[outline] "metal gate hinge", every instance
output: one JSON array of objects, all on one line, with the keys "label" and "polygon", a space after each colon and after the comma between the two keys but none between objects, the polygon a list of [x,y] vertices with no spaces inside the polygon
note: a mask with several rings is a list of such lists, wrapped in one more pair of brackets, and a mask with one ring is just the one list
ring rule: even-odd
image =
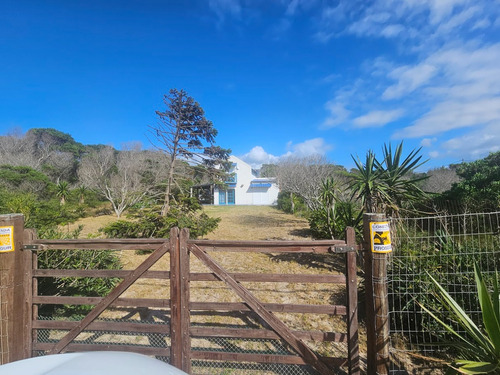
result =
[{"label": "metal gate hinge", "polygon": [[43,250],[44,246],[42,245],[23,245],[23,250]]},{"label": "metal gate hinge", "polygon": [[330,247],[329,251],[335,253],[343,253],[352,252],[356,250],[356,247],[354,246],[349,246],[345,245],[347,246],[334,246]]}]

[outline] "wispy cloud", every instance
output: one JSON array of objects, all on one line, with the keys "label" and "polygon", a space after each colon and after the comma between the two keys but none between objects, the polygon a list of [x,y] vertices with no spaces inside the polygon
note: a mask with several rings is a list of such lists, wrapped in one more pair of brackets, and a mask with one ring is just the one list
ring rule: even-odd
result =
[{"label": "wispy cloud", "polygon": [[339,98],[338,97],[334,100],[329,101],[325,105],[325,109],[329,112],[329,116],[326,118],[320,128],[326,129],[331,128],[344,123],[348,118],[350,113],[341,102],[338,102]]},{"label": "wispy cloud", "polygon": [[404,111],[400,109],[395,110],[387,110],[389,111],[375,110],[370,112],[362,116],[357,117],[353,121],[354,126],[359,128],[376,127],[381,127],[398,119],[402,117]]},{"label": "wispy cloud", "polygon": [[212,11],[216,14],[218,21],[218,25],[223,24],[227,16],[239,18],[241,16],[242,8],[240,0],[209,0],[209,6]]},{"label": "wispy cloud", "polygon": [[323,9],[319,33],[325,36],[324,41],[350,33],[360,38],[391,38],[400,49],[398,54],[380,55],[366,62],[357,79],[362,84],[338,101],[339,92],[345,93],[353,85],[347,81],[324,106],[328,112],[322,128],[332,127],[341,123],[349,127],[367,128],[380,126],[400,120],[404,112],[381,110],[389,105],[404,109],[405,118],[410,120],[410,125],[393,132],[392,138],[421,138],[421,145],[427,147],[430,155],[452,155],[472,158],[486,154],[500,144],[500,109],[500,43],[494,43],[499,39],[484,37],[500,31],[500,7],[491,1],[451,0],[436,1],[432,0],[375,0],[368,6],[361,6],[359,2],[348,2],[341,0],[335,7]]}]

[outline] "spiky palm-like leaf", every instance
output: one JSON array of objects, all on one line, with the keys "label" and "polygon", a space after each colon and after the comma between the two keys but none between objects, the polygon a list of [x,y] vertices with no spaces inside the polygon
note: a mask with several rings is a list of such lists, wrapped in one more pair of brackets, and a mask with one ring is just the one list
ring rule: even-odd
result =
[{"label": "spiky palm-like leaf", "polygon": [[454,299],[450,295],[433,277],[429,275],[431,279],[438,289],[437,298],[450,314],[451,318],[464,330],[465,334],[460,333],[424,306],[420,306],[428,313],[452,335],[453,340],[443,343],[457,349],[462,358],[454,361],[450,364],[450,373],[472,374],[500,374],[500,298],[498,273],[494,279],[491,295],[476,263],[475,268],[475,275],[478,297],[480,304],[484,329],[480,329]]}]

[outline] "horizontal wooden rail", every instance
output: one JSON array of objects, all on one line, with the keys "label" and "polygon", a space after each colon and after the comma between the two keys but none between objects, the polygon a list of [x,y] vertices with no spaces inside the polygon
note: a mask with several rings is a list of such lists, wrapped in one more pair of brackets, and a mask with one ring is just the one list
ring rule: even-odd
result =
[{"label": "horizontal wooden rail", "polygon": [[[33,296],[33,304],[53,304],[58,305],[62,304],[73,305],[97,305],[105,297],[85,297],[63,296]],[[147,307],[166,308],[170,308],[170,300],[166,299],[151,299],[129,298],[118,298],[110,305],[114,307]]]},{"label": "horizontal wooden rail", "polygon": [[[190,329],[190,333],[192,337],[216,337],[233,338],[256,339],[281,339],[274,331],[266,329],[231,328],[203,327],[192,326]],[[307,341],[331,342],[346,343],[347,341],[347,335],[343,333],[316,331],[293,331],[296,336]]]},{"label": "horizontal wooden rail", "polygon": [[[36,277],[82,277],[105,278],[111,278],[113,277],[124,278],[130,274],[134,270],[96,270],[86,269],[82,270],[70,269],[35,269],[32,274]],[[170,271],[146,271],[140,278],[157,279],[170,279]]]},{"label": "horizontal wooden rail", "polygon": [[[345,275],[320,275],[316,274],[312,275],[302,274],[292,274],[248,273],[229,273],[233,278],[240,282],[272,282],[305,283],[321,283],[344,284],[346,280]],[[190,281],[221,281],[214,273],[190,273]]]},{"label": "horizontal wooden rail", "polygon": [[[229,362],[233,361],[236,362],[248,362],[267,363],[290,364],[304,365],[306,363],[301,357],[292,355],[276,355],[268,354],[246,353],[229,353],[225,352],[202,350],[204,351],[193,350],[191,353],[191,359],[206,360],[215,360]],[[323,362],[329,365],[338,367],[343,366],[346,362],[346,358],[320,357]]]},{"label": "horizontal wooden rail", "polygon": [[[346,306],[331,305],[291,304],[267,303],[262,303],[266,310],[272,312],[295,313],[327,314],[330,315],[346,315]],[[253,311],[245,303],[241,302],[242,303],[235,302],[231,303],[225,302],[190,302],[189,307],[191,311],[203,310],[212,311]]]},{"label": "horizontal wooden rail", "polygon": [[77,239],[59,240],[35,239],[30,246],[25,246],[25,249],[30,250],[48,249],[55,250],[77,249],[88,250],[153,250],[163,243],[168,243],[168,239]]},{"label": "horizontal wooden rail", "polygon": [[[86,331],[118,331],[130,333],[147,334],[153,333],[169,335],[170,327],[168,324],[159,324],[127,322],[105,321],[95,321],[87,327]],[[70,330],[78,324],[78,321],[45,320],[35,320],[33,323],[33,328],[36,329],[65,330]]]},{"label": "horizontal wooden rail", "polygon": [[[191,337],[217,337],[247,339],[280,339],[278,335],[272,330],[264,329],[233,328],[202,327],[191,326],[190,331]],[[149,334],[153,333],[160,334],[169,335],[170,326],[167,324],[152,324],[145,322],[136,322],[97,321],[90,324],[85,331],[94,331],[123,332],[138,334]],[[300,338],[306,340],[312,340],[322,342],[332,342],[343,343],[347,342],[347,336],[343,333],[316,331],[292,331]],[[75,321],[46,320],[37,320],[33,322],[33,329],[65,330],[69,330],[75,327],[79,323]]]},{"label": "horizontal wooden rail", "polygon": [[[251,273],[230,273],[230,275],[240,282],[277,282],[300,283],[319,283],[344,284],[346,279],[344,275],[320,275],[316,274],[312,275],[302,274],[285,274]],[[114,277],[123,278],[130,274],[131,270],[98,270],[52,269],[37,269],[33,271],[33,276],[38,277],[94,277],[109,278]],[[221,281],[212,273],[190,273],[190,281]],[[157,279],[170,279],[170,271],[148,271],[140,278]]]},{"label": "horizontal wooden rail", "polygon": [[275,240],[242,241],[224,240],[204,240],[190,239],[188,241],[188,245],[196,245],[199,247],[205,247],[228,248],[236,247],[249,248],[272,248],[303,247],[317,247],[315,246],[327,247],[339,245],[345,245],[345,241],[341,240],[331,240],[299,241],[291,240],[287,241]]},{"label": "horizontal wooden rail", "polygon": [[[66,352],[102,351],[121,351],[132,352],[152,356],[161,356],[170,357],[170,347],[165,347],[161,348],[155,347],[135,345],[111,344],[108,343],[104,344],[94,344],[72,343],[67,346]],[[33,351],[47,351],[53,348],[54,343],[44,343],[38,342],[33,344]]]},{"label": "horizontal wooden rail", "polygon": [[[346,307],[337,305],[313,305],[266,303],[262,305],[269,311],[273,312],[296,313],[326,314],[331,315],[346,315]],[[104,297],[85,297],[63,296],[33,296],[33,304],[76,305],[97,305]],[[245,303],[234,302],[232,303],[223,302],[189,302],[189,308],[193,311],[252,311]],[[110,305],[116,307],[144,307],[171,308],[170,300],[164,299],[119,298]]]}]

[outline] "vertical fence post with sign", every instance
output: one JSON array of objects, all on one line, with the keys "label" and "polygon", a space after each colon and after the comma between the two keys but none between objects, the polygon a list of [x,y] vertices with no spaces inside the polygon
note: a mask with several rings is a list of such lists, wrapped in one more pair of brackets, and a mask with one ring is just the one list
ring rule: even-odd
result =
[{"label": "vertical fence post with sign", "polygon": [[27,300],[30,290],[31,253],[23,251],[24,225],[24,216],[20,214],[0,215],[0,347],[0,363],[2,364],[29,357],[30,353],[29,330],[30,319]]},{"label": "vertical fence post with sign", "polygon": [[387,375],[389,371],[389,329],[388,288],[387,271],[388,255],[392,250],[390,234],[390,224],[382,214],[377,214],[365,213],[363,218],[364,220],[364,230],[365,270],[366,310],[367,344],[367,371],[368,375]]}]

